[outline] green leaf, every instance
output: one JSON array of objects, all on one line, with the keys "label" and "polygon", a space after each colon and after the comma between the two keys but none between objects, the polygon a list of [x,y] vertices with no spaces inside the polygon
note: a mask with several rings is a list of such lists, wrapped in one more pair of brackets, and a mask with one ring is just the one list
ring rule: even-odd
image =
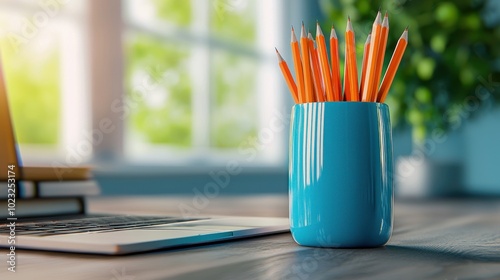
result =
[{"label": "green leaf", "polygon": [[449,2],[444,2],[440,4],[439,5],[435,11],[435,15],[437,20],[438,21],[444,26],[450,27],[455,25],[458,19],[459,19],[460,13],[456,6],[453,3]]}]

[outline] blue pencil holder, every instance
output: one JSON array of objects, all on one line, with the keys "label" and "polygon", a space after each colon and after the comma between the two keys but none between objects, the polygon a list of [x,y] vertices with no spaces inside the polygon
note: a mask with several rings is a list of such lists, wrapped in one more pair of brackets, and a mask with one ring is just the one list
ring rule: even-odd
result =
[{"label": "blue pencil holder", "polygon": [[369,102],[319,102],[294,105],[292,110],[290,140],[289,188],[291,234],[298,244],[306,246],[342,248],[377,247],[387,243],[392,233],[393,217],[393,170],[392,137],[389,108],[385,104]]}]

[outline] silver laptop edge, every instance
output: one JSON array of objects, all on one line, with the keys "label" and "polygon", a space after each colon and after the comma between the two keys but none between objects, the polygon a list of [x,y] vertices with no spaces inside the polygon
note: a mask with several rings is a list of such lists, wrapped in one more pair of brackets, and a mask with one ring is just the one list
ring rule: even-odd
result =
[{"label": "silver laptop edge", "polygon": [[[91,232],[44,236],[16,235],[16,247],[20,249],[28,249],[82,253],[114,255],[119,255],[185,246],[222,241],[289,231],[289,222],[287,218],[234,217],[217,217],[212,219],[184,222],[130,229],[99,232]],[[8,247],[8,235],[0,233],[0,247]]]}]

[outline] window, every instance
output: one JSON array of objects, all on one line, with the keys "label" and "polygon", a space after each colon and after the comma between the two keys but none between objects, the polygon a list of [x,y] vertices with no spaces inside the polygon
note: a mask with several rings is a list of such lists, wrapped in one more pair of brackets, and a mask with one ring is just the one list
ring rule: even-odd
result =
[{"label": "window", "polygon": [[[165,162],[174,157],[177,163],[180,157],[188,161],[208,160],[215,161],[243,155],[240,151],[246,146],[253,145],[251,140],[259,137],[259,132],[264,128],[272,110],[283,97],[278,92],[279,78],[276,74],[276,60],[273,48],[280,28],[276,24],[279,20],[279,1],[213,0],[178,1],[174,0],[127,0],[125,6],[126,82],[127,96],[132,112],[126,124],[125,153],[130,159]],[[277,134],[275,139],[268,145],[265,153],[260,153],[255,159],[261,162],[275,164],[284,160],[281,134]]]},{"label": "window", "polygon": [[[287,130],[269,132],[270,121],[276,113],[276,109],[287,97],[280,90],[282,85],[273,49],[283,32],[281,11],[284,1],[246,0],[126,0],[109,2],[93,0],[51,1],[22,1],[10,0],[0,2],[0,22],[5,32],[1,33],[0,44],[16,132],[25,162],[50,162],[56,157],[64,165],[78,164],[92,159],[92,153],[99,154],[116,145],[115,153],[129,163],[174,164],[190,163],[223,164],[229,159],[244,159],[251,164],[284,165],[286,151],[284,135]],[[123,78],[117,79],[112,72],[103,71],[101,82],[124,85],[124,92],[116,91],[127,105],[128,115],[106,137],[110,140],[102,150],[96,145],[89,147],[95,127],[111,108],[114,96],[96,95],[94,72],[104,66],[95,54],[96,40],[114,40],[115,45],[123,44],[123,57],[119,57],[115,65],[123,65]],[[121,36],[97,36],[92,22],[96,12],[107,10],[119,24],[107,29],[122,34],[123,42],[118,42]]]}]

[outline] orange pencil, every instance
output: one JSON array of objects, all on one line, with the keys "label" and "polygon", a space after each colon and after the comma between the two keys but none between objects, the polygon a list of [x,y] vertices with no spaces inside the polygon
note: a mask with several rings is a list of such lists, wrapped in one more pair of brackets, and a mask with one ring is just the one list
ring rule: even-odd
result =
[{"label": "orange pencil", "polygon": [[371,40],[367,65],[365,81],[362,94],[362,101],[369,102],[373,100],[376,93],[377,86],[375,84],[376,66],[378,51],[380,45],[381,25],[381,15],[379,11],[373,24],[371,36]]},{"label": "orange pencil", "polygon": [[346,101],[359,101],[358,87],[357,66],[356,58],[355,41],[354,33],[350,19],[349,17],[345,34],[346,41],[345,44],[345,60],[344,83],[344,97]]},{"label": "orange pencil", "polygon": [[330,36],[330,49],[331,63],[332,75],[333,99],[328,99],[328,101],[341,101],[343,100],[342,96],[342,92],[340,74],[339,58],[338,49],[338,39],[334,28],[332,25]]},{"label": "orange pencil", "polygon": [[[389,29],[389,26],[388,15],[386,11],[382,24],[380,39],[380,46],[378,51],[375,76],[375,93],[379,87],[380,79],[382,74],[382,70],[384,61],[386,48]],[[373,95],[375,96],[369,101],[373,101],[373,102],[377,100],[377,95]]]},{"label": "orange pencil", "polygon": [[379,90],[377,96],[377,102],[384,102],[388,92],[396,73],[408,42],[408,28],[406,28],[398,41],[392,57],[390,61],[386,72],[383,79]]},{"label": "orange pencil", "polygon": [[310,65],[310,59],[308,43],[308,39],[305,30],[304,24],[302,23],[300,43],[300,46],[302,62],[304,82],[305,92],[305,98],[306,96],[305,102],[315,102],[313,83],[312,78],[312,73]]},{"label": "orange pencil", "polygon": [[298,97],[299,103],[304,103],[306,100],[304,82],[304,78],[301,60],[298,41],[297,40],[293,27],[292,26],[291,35],[291,46],[293,61],[296,77],[298,88],[297,87]]},{"label": "orange pencil", "polygon": [[368,55],[369,50],[370,46],[371,34],[372,33],[368,34],[364,47],[361,75],[360,88],[359,92],[360,100],[362,99],[362,94],[366,77],[366,71]]},{"label": "orange pencil", "polygon": [[332,83],[331,74],[326,47],[325,38],[320,27],[318,23],[317,24],[316,35],[316,39],[317,47],[319,58],[325,91],[325,100],[332,101],[334,100],[333,86]]},{"label": "orange pencil", "polygon": [[325,97],[322,82],[320,70],[319,65],[318,54],[316,46],[315,48],[315,43],[311,34],[310,32],[308,35],[308,39],[309,49],[311,57],[311,66],[313,73],[312,78],[313,76],[313,80],[315,96],[316,101],[320,102],[324,102],[325,101]]},{"label": "orange pencil", "polygon": [[298,97],[297,87],[294,81],[291,73],[286,62],[280,54],[278,50],[275,48],[279,63],[279,66],[281,70],[289,89],[296,104],[300,103],[299,102]]}]

